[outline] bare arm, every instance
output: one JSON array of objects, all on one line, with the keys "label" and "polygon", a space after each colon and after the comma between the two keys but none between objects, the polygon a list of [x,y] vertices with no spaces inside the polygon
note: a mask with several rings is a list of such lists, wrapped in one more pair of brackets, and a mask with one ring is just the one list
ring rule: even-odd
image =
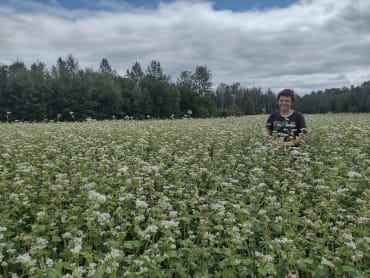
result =
[{"label": "bare arm", "polygon": [[297,138],[291,141],[283,142],[281,143],[281,147],[298,146],[303,145],[301,144],[306,144],[308,140],[308,133],[304,133],[304,134]]}]

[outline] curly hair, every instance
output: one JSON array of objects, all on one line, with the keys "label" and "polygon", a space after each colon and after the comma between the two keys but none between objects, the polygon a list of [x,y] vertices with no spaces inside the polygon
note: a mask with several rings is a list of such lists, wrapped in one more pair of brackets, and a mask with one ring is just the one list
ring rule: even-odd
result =
[{"label": "curly hair", "polygon": [[290,97],[293,103],[295,102],[295,94],[293,90],[289,89],[282,89],[284,90],[280,91],[277,97],[277,101],[279,101],[279,98],[282,96]]}]

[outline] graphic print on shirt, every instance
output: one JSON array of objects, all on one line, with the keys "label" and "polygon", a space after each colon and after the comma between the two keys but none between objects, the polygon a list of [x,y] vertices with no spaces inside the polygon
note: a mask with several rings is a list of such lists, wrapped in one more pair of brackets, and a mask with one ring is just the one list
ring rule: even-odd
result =
[{"label": "graphic print on shirt", "polygon": [[294,121],[290,121],[290,119],[288,118],[283,119],[285,120],[279,121],[273,121],[273,133],[277,133],[275,134],[279,137],[281,137],[285,140],[283,141],[288,141],[294,139],[295,136],[297,131],[296,124]]}]

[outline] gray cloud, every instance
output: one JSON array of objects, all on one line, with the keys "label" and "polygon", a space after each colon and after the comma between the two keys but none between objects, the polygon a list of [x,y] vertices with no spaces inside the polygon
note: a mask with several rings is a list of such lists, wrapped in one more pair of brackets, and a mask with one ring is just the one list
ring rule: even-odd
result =
[{"label": "gray cloud", "polygon": [[102,58],[106,57],[117,71],[122,75],[135,61],[139,61],[144,68],[154,59],[160,61],[165,71],[175,80],[183,69],[193,71],[197,65],[206,65],[211,70],[214,84],[238,82],[247,87],[256,86],[266,89],[278,90],[285,87],[295,88],[299,93],[306,93],[314,90],[355,85],[369,79],[370,67],[370,2],[366,0],[304,0],[287,8],[245,12],[215,11],[209,2],[186,1],[163,4],[154,9],[146,8],[135,8],[112,1],[103,4],[112,8],[104,11],[95,10],[67,10],[52,2],[46,5],[32,3],[28,5],[21,1],[0,5],[0,63],[9,64],[19,59],[29,65],[37,60],[45,62],[49,66],[55,63],[59,56],[64,57],[70,54],[76,57],[82,67],[90,67],[97,68]]}]

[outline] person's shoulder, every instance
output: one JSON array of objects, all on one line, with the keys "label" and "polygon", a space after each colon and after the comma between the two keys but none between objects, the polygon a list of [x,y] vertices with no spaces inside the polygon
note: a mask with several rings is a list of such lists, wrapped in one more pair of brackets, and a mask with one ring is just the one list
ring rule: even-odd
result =
[{"label": "person's shoulder", "polygon": [[268,120],[276,119],[279,115],[279,113],[280,112],[276,111],[272,113],[271,113],[268,118]]},{"label": "person's shoulder", "polygon": [[293,115],[294,113],[294,116],[302,118],[304,118],[304,115],[302,113],[295,110],[294,109]]},{"label": "person's shoulder", "polygon": [[280,113],[279,111],[276,111],[272,113],[271,112],[270,117],[277,117],[281,114]]}]

